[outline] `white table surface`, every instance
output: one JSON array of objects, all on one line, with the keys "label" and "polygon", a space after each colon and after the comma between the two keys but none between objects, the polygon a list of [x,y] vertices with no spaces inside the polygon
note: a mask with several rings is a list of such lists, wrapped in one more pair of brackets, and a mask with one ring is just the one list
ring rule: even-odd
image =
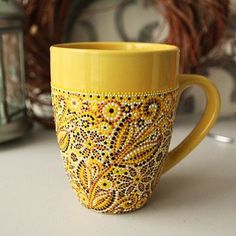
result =
[{"label": "white table surface", "polygon": [[[181,163],[162,177],[157,191],[147,206],[135,212],[121,215],[106,215],[87,210],[78,203],[68,183],[59,154],[54,132],[37,127],[32,133],[23,139],[0,145],[0,236],[88,236],[92,235],[113,236],[119,235],[126,236],[148,236],[155,235],[186,236],[213,235],[236,236],[236,145],[218,143],[212,139],[207,138]],[[178,143],[190,128],[187,124],[176,126],[171,145]]]}]

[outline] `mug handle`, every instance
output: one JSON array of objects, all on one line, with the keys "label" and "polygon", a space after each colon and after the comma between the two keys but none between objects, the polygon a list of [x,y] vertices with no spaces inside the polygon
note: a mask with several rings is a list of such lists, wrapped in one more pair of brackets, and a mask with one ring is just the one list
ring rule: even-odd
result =
[{"label": "mug handle", "polygon": [[201,118],[195,127],[187,137],[176,147],[168,153],[165,162],[162,172],[163,174],[173,167],[179,162],[197,146],[207,134],[214,124],[218,116],[220,108],[220,98],[218,90],[212,82],[204,76],[188,74],[181,74],[178,76],[180,89],[179,96],[180,98],[181,93],[187,88],[191,86],[196,85],[200,86],[204,91],[206,95],[207,101],[206,107],[204,112]]}]

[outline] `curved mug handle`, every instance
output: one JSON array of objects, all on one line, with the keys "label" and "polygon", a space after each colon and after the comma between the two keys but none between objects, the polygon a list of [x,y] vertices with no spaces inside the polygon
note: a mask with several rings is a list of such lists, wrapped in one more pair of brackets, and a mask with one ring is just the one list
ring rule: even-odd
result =
[{"label": "curved mug handle", "polygon": [[191,86],[196,85],[200,86],[204,91],[206,95],[207,99],[207,103],[203,114],[201,118],[195,127],[187,137],[176,147],[168,153],[165,162],[162,173],[164,173],[170,169],[183,159],[198,145],[207,134],[214,124],[218,116],[220,108],[220,97],[217,89],[213,83],[210,80],[203,76],[198,75],[186,74],[180,74],[179,77],[180,92],[179,97],[183,91],[187,88]]}]

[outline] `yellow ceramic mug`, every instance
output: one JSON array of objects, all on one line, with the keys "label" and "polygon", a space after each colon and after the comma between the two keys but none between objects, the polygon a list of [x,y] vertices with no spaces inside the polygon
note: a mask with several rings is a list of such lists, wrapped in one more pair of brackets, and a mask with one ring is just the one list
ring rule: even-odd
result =
[{"label": "yellow ceramic mug", "polygon": [[[55,117],[56,130],[59,144],[71,186],[82,203],[88,208],[107,213],[121,213],[131,211],[142,207],[152,195],[161,174],[171,168],[188,154],[205,136],[216,120],[219,111],[220,101],[218,93],[214,85],[207,79],[199,75],[182,75],[178,73],[179,51],[177,47],[169,45],[145,43],[114,43],[102,42],[100,43],[79,43],[55,45],[51,47],[51,76],[52,94]],[[207,103],[205,111],[201,119],[192,132],[172,151],[168,151],[178,98],[182,91],[192,85],[199,85],[205,91],[207,98]]]}]

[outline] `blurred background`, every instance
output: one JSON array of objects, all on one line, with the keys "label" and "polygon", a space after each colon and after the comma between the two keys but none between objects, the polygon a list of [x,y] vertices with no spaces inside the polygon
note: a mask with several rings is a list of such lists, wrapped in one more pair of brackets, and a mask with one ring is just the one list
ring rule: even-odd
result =
[{"label": "blurred background", "polygon": [[[54,129],[50,90],[50,60],[49,47],[53,44],[63,42],[86,41],[132,41],[169,43],[179,46],[181,50],[181,60],[180,73],[198,73],[206,76],[216,84],[220,92],[222,100],[222,107],[220,116],[215,127],[211,133],[211,137],[224,142],[235,143],[235,132],[233,128],[236,124],[236,0],[140,0],[16,0],[0,0],[0,143],[20,137],[29,132],[35,123],[40,124],[45,128]],[[184,92],[181,98],[178,110],[178,117],[185,117],[194,121],[198,119],[204,108],[205,98],[201,90],[197,88],[191,88]]]}]

